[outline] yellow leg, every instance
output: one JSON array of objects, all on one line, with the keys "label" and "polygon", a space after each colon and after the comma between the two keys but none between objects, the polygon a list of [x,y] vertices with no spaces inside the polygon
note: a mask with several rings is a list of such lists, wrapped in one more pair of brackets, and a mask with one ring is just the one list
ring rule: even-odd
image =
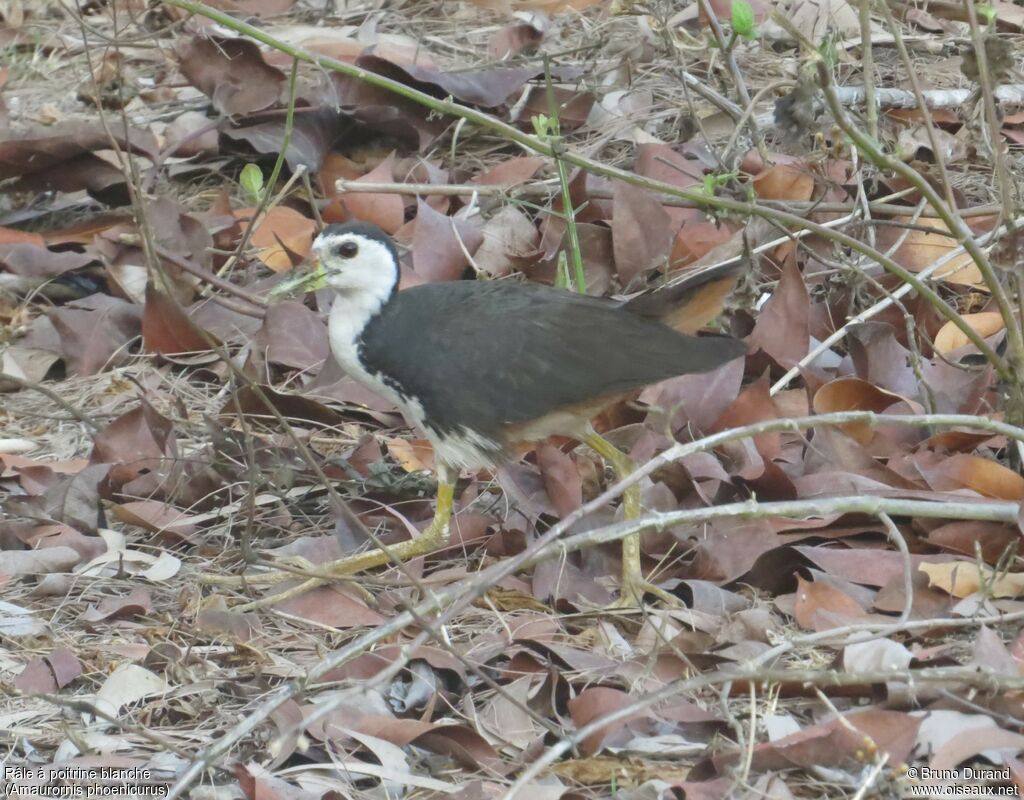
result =
[{"label": "yellow leg", "polygon": [[377,549],[331,562],[322,568],[334,575],[349,575],[387,564],[404,561],[430,553],[447,545],[450,539],[450,522],[453,510],[454,492],[456,475],[446,468],[438,468],[438,488],[435,512],[432,522],[421,534],[414,539],[388,546],[386,550]]},{"label": "yellow leg", "polygon": [[[321,575],[339,577],[350,575],[390,563],[405,561],[434,551],[447,545],[450,539],[450,523],[454,502],[454,491],[457,472],[445,466],[438,466],[438,490],[434,517],[427,529],[414,539],[341,559],[312,568]],[[329,577],[314,577],[286,590],[240,606],[235,609],[245,611],[281,602],[331,582]]]},{"label": "yellow leg", "polygon": [[[633,608],[641,606],[644,594],[650,592],[667,604],[675,606],[679,604],[677,597],[646,580],[642,572],[640,531],[624,538],[622,549],[622,575],[619,598],[612,606],[618,608]],[[618,480],[624,479],[635,470],[635,465],[630,458],[598,433],[591,431],[585,437],[585,443],[611,464]],[[641,490],[637,483],[624,490],[623,497],[624,519],[637,519],[641,513]]]}]

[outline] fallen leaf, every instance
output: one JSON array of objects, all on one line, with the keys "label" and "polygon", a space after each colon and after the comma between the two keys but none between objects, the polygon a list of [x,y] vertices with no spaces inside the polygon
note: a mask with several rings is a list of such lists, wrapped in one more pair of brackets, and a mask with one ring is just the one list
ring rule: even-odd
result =
[{"label": "fallen leaf", "polygon": [[[908,406],[908,401],[896,394],[879,388],[867,381],[857,378],[838,378],[820,387],[814,395],[813,409],[816,414],[826,414],[845,411],[872,411],[878,413],[893,412],[893,407],[901,405]],[[869,444],[876,435],[875,427],[869,422],[849,422],[838,427],[863,445]]]},{"label": "fallen leaf", "polygon": [[[993,335],[1006,328],[1001,315],[997,312],[981,312],[972,314],[963,314],[962,319],[984,339]],[[967,336],[955,325],[951,322],[946,322],[934,337],[934,349],[936,353],[947,354],[969,344]]]},{"label": "fallen leaf", "polygon": [[422,439],[413,440],[395,437],[383,439],[390,454],[406,472],[431,471],[434,466],[434,456],[433,449],[429,441]]},{"label": "fallen leaf", "polygon": [[475,221],[460,220],[440,214],[419,198],[412,245],[413,267],[418,275],[430,282],[454,280],[461,277],[470,262],[472,255],[484,240],[479,227]]},{"label": "fallen leaf", "polygon": [[248,39],[217,37],[208,38],[196,36],[183,42],[177,48],[180,71],[193,85],[209,97],[217,111],[228,116],[246,114],[266,109],[278,101],[286,81],[286,74],[265,62],[256,43]]},{"label": "fallen leaf", "polygon": [[833,585],[820,581],[809,582],[798,577],[798,585],[796,594],[795,615],[798,623],[805,629],[819,631],[849,624],[866,616],[864,608],[851,597]]},{"label": "fallen leaf", "polygon": [[134,703],[146,697],[164,693],[170,688],[167,682],[152,672],[134,664],[123,664],[109,674],[96,694],[94,701],[97,707],[103,710],[112,717],[119,717],[121,708]]},{"label": "fallen leaf", "polygon": [[212,345],[221,344],[207,334],[204,335],[188,315],[184,308],[167,293],[157,288],[152,281],[146,286],[145,303],[142,319],[142,333],[144,349],[148,352],[163,355],[175,355],[189,353],[204,353],[209,351]]},{"label": "fallen leaf", "polygon": [[809,201],[813,195],[815,183],[814,177],[804,162],[800,160],[776,156],[777,163],[765,169],[754,177],[752,181],[755,192],[759,198],[769,200],[780,200],[804,202]]},{"label": "fallen leaf", "polygon": [[1014,501],[1024,499],[1024,477],[993,460],[965,453],[958,453],[942,461],[933,469],[921,469],[933,489],[944,491],[962,488],[969,488],[985,497]]},{"label": "fallen leaf", "polygon": [[979,567],[975,562],[959,561],[958,562],[935,564],[919,564],[918,570],[927,574],[930,586],[935,586],[955,597],[962,598],[972,595],[981,589],[983,585],[993,598],[1024,596],[1024,573],[996,573],[988,567]]},{"label": "fallen leaf", "polygon": [[328,357],[329,351],[326,326],[317,314],[298,301],[285,301],[271,304],[267,309],[262,324],[253,341],[257,346],[265,348],[266,358],[268,362],[306,371],[319,369]]},{"label": "fallen leaf", "polygon": [[[576,697],[568,701],[569,712],[577,729],[604,715],[629,705],[632,701],[629,695],[617,689],[599,686],[585,689]],[[587,737],[580,745],[582,752],[591,757],[601,750],[605,742],[611,735],[620,730],[631,721],[645,716],[644,712],[636,712],[624,718],[604,726]]]},{"label": "fallen leaf", "polygon": [[671,219],[651,192],[620,182],[616,182],[613,195],[612,238],[616,269],[623,287],[629,287],[637,277],[665,262],[669,253],[673,235]]},{"label": "fallen leaf", "polygon": [[49,311],[48,316],[60,337],[61,354],[69,371],[78,375],[94,375],[108,367],[119,366],[130,358],[126,345],[140,333],[141,313],[135,305],[106,295],[97,294]]},{"label": "fallen leaf", "polygon": [[[886,230],[879,236],[879,246],[884,247],[902,240],[901,244],[893,254],[893,260],[912,272],[918,272],[930,266],[939,259],[949,255],[958,246],[956,237],[949,234],[949,229],[942,220],[936,217],[922,217],[915,219],[908,217],[894,217],[893,223],[917,226],[910,230],[898,227]],[[987,288],[981,273],[969,254],[961,253],[950,260],[933,274],[934,279],[965,285],[981,289]],[[918,229],[922,227],[944,232],[936,233]]]},{"label": "fallen leaf", "polygon": [[[251,244],[258,248],[257,256],[267,267],[276,272],[285,272],[294,266],[290,252],[304,258],[309,254],[316,229],[315,221],[286,206],[279,205],[269,210],[258,223],[250,239]],[[237,219],[244,222],[249,221],[257,209],[247,208],[234,212]]]},{"label": "fallen leaf", "polygon": [[[339,191],[333,185],[325,187],[326,193],[334,198],[323,212],[325,220],[332,222],[359,221],[369,222],[380,226],[386,233],[395,234],[405,222],[405,204],[401,195],[394,192],[383,192]],[[356,182],[373,183],[394,183],[394,156],[391,154],[364,176],[356,178]]]}]

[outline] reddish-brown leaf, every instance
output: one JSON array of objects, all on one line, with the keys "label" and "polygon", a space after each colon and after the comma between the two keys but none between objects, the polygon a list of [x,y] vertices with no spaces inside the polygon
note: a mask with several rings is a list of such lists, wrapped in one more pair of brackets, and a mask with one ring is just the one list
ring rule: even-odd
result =
[{"label": "reddish-brown leaf", "polygon": [[255,338],[257,346],[265,348],[267,362],[304,370],[318,370],[330,353],[325,324],[316,314],[303,304],[295,301],[287,301],[273,304],[268,307],[261,327]]},{"label": "reddish-brown leaf", "polygon": [[419,276],[430,282],[454,280],[461,277],[469,263],[469,259],[482,242],[483,237],[477,223],[448,217],[436,211],[420,198],[414,230],[412,249],[414,269]]},{"label": "reddish-brown leaf", "polygon": [[858,602],[838,588],[823,581],[808,582],[799,577],[795,608],[795,615],[798,623],[805,629],[819,631],[850,624],[866,616],[866,611]]},{"label": "reddish-brown leaf", "polygon": [[583,492],[582,479],[574,461],[571,457],[550,443],[542,443],[536,449],[536,458],[547,493],[559,515],[563,517],[575,510],[582,504]]},{"label": "reddish-brown leaf", "polygon": [[640,275],[664,262],[669,254],[674,231],[671,219],[651,192],[617,181],[613,194],[612,238],[617,273],[623,286],[627,287]]},{"label": "reddish-brown leaf", "polygon": [[809,296],[801,274],[793,259],[787,259],[780,281],[771,297],[760,311],[754,329],[748,341],[752,352],[759,349],[765,353],[784,369],[789,369],[807,354],[809,346]]},{"label": "reddish-brown leaf", "polygon": [[222,114],[229,115],[246,114],[266,109],[278,101],[286,80],[286,74],[265,62],[256,43],[247,39],[218,37],[212,38],[194,37],[181,43],[178,47],[179,68],[188,80],[211,99],[215,108]]},{"label": "reddish-brown leaf", "polygon": [[[617,689],[599,686],[586,689],[568,702],[569,713],[578,729],[604,715],[629,705],[634,700],[628,694]],[[627,717],[602,727],[586,738],[581,744],[581,750],[587,755],[594,755],[602,749],[604,742],[616,732],[620,730],[632,720],[644,717],[645,712],[635,712]]]},{"label": "reddish-brown leaf", "polygon": [[[334,195],[334,199],[324,212],[324,219],[333,222],[340,222],[354,220],[374,223],[387,232],[393,234],[405,223],[405,203],[401,195],[393,192],[376,193],[368,192],[343,192],[335,195],[334,186],[325,187],[329,195]],[[362,177],[358,178],[358,182],[375,183],[394,183],[394,157],[391,155]]]},{"label": "reddish-brown leaf", "polygon": [[209,351],[210,347],[210,340],[203,336],[182,307],[167,294],[150,282],[147,286],[142,322],[143,345],[147,352],[168,355]]}]

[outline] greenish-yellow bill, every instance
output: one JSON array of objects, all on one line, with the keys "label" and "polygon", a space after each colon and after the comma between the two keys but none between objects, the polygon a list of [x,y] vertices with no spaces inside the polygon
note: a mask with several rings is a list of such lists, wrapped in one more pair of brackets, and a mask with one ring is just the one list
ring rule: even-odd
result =
[{"label": "greenish-yellow bill", "polygon": [[268,292],[268,298],[275,299],[289,297],[323,288],[326,284],[326,273],[323,267],[318,263],[312,269],[302,270],[296,270]]}]

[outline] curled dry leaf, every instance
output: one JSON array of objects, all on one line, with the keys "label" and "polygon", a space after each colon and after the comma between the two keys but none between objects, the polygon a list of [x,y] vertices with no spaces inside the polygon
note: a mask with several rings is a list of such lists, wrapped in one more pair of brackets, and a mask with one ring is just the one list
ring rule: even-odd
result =
[{"label": "curled dry leaf", "polygon": [[149,696],[166,692],[170,686],[167,682],[152,672],[134,664],[123,664],[107,677],[94,698],[96,706],[114,717],[118,717],[121,708]]},{"label": "curled dry leaf", "polygon": [[128,618],[146,614],[151,612],[153,607],[151,596],[147,590],[141,587],[135,587],[128,595],[121,597],[106,597],[96,606],[91,606],[82,614],[82,621],[89,623]]},{"label": "curled dry leaf", "polygon": [[926,476],[933,489],[944,490],[966,487],[985,497],[1015,501],[1024,499],[1024,477],[1010,469],[992,460],[969,454],[957,454],[942,462],[933,470],[928,471]]},{"label": "curled dry leaf", "polygon": [[[946,322],[935,336],[934,341],[934,349],[936,353],[947,354],[970,344],[967,336],[952,322]],[[964,321],[982,337],[989,337],[1004,329],[1005,325],[1002,316],[997,312],[979,312],[971,314],[962,315]]]},{"label": "curled dry leaf", "polygon": [[[820,414],[848,411],[868,411],[883,413],[900,404],[912,405],[910,401],[900,395],[880,389],[869,382],[858,378],[839,378],[824,385],[815,393],[812,406],[815,413]],[[852,422],[841,425],[840,429],[863,445],[869,444],[877,432],[869,422]]]}]

